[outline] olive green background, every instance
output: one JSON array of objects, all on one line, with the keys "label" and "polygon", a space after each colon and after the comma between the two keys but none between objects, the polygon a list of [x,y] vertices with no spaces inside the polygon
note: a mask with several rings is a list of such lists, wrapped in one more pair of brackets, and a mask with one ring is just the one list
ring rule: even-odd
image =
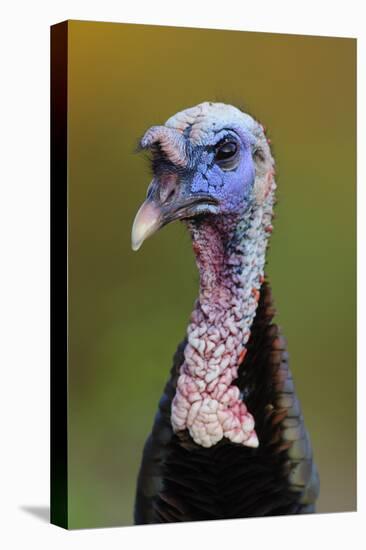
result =
[{"label": "olive green background", "polygon": [[187,322],[197,291],[198,279],[188,236],[179,223],[172,224],[147,241],[137,254],[130,249],[130,230],[135,212],[144,197],[151,174],[145,157],[134,153],[139,138],[150,125],[162,123],[173,113],[206,100],[220,100],[240,106],[267,126],[277,164],[278,201],[267,267],[278,310],[277,319],[287,337],[294,378],[313,445],[322,481],[318,512],[353,511],[356,505],[355,470],[356,451],[355,246],[355,98],[356,40],[348,39],[74,21],[69,22],[69,266],[69,527],[93,527],[132,524],[135,483],[143,446],[150,429],[175,348],[184,335]]}]

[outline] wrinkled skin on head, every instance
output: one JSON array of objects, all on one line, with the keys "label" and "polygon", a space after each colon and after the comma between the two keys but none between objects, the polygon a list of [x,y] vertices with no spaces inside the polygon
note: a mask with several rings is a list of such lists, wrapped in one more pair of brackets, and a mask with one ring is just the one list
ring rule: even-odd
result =
[{"label": "wrinkled skin on head", "polygon": [[[255,167],[251,152],[251,148],[248,136],[243,133],[242,137],[233,131],[222,130],[214,134],[208,134],[206,144],[199,147],[195,157],[192,177],[188,177],[187,185],[191,194],[200,193],[206,193],[218,200],[219,208],[219,213],[229,213],[236,212],[244,208],[249,199],[251,190],[253,186],[255,177]],[[234,169],[229,171],[225,170],[215,161],[216,147],[223,139],[231,140],[237,144],[239,157],[238,166]]]},{"label": "wrinkled skin on head", "polygon": [[[137,250],[144,240],[159,228],[173,220],[191,218],[201,214],[231,214],[243,212],[251,199],[262,201],[268,190],[273,171],[273,161],[262,126],[251,117],[232,106],[220,103],[205,102],[176,114],[162,126],[153,126],[146,132],[140,142],[141,148],[151,150],[154,176],[147,193],[146,222],[144,206],[140,211],[136,219],[133,232],[133,248]],[[233,158],[222,159],[222,148],[227,144],[236,150]]]}]

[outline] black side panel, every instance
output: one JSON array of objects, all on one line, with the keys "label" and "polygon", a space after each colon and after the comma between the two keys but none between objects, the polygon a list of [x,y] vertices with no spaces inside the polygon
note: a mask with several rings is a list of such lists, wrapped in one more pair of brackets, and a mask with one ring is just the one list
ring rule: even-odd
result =
[{"label": "black side panel", "polygon": [[67,223],[68,218],[67,207],[67,81],[68,22],[64,22],[51,27],[51,523],[67,528],[68,524],[67,487],[67,325]]}]

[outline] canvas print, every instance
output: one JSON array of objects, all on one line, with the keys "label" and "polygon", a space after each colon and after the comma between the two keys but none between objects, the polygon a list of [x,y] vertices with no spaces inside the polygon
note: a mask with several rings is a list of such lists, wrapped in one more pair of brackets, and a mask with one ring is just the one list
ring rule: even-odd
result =
[{"label": "canvas print", "polygon": [[355,129],[356,41],[352,39],[75,21],[66,21],[51,28],[51,207],[52,211],[51,522],[64,527],[75,528],[183,522],[348,511],[356,509]]}]

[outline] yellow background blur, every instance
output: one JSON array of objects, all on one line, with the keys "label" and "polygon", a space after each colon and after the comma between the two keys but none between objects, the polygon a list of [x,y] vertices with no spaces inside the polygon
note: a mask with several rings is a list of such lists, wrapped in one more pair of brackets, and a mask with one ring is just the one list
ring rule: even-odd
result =
[{"label": "yellow background blur", "polygon": [[355,408],[356,361],[355,350],[355,100],[356,40],[123,24],[70,21],[69,28],[69,527],[94,527],[131,524],[136,478],[143,446],[150,429],[176,346],[182,339],[197,291],[198,279],[188,236],[178,223],[168,226],[146,243],[137,255],[130,249],[130,228],[135,213],[144,196],[151,177],[145,157],[134,154],[138,139],[148,126],[163,123],[171,114],[206,100],[219,100],[239,106],[259,119],[269,130],[277,165],[278,201],[267,268],[278,310],[277,319],[288,340],[292,369],[322,481],[318,512],[355,510],[356,501],[355,474],[356,429]]}]

